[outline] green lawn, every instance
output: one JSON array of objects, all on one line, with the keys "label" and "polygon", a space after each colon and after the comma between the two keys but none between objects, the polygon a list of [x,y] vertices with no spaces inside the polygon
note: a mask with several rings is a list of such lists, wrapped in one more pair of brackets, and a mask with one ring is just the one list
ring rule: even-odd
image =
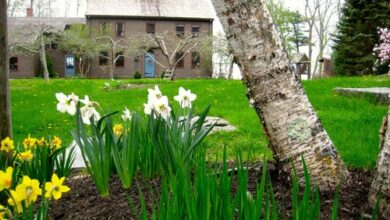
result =
[{"label": "green lawn", "polygon": [[[56,109],[55,92],[69,93],[73,92],[80,96],[89,95],[91,99],[99,102],[101,106],[101,112],[105,113],[123,109],[126,105],[130,110],[142,112],[147,98],[147,88],[159,84],[161,91],[169,97],[174,107],[178,108],[173,99],[180,86],[191,90],[198,95],[196,102],[197,109],[201,110],[210,103],[212,107],[210,115],[222,117],[229,121],[239,129],[235,132],[214,134],[209,137],[206,142],[212,152],[221,152],[225,145],[231,153],[238,149],[248,152],[253,152],[256,158],[264,157],[271,158],[272,154],[267,148],[267,141],[263,135],[260,123],[254,111],[250,106],[245,95],[245,88],[241,81],[209,80],[178,80],[174,82],[158,80],[129,80],[125,82],[146,84],[145,88],[136,88],[125,90],[104,90],[104,83],[110,80],[91,80],[81,79],[53,80],[48,83],[38,79],[31,79],[27,80],[12,80],[11,85],[13,123],[15,140],[19,142],[29,134],[38,137],[45,135],[60,135],[68,144],[71,140],[70,131],[75,123],[74,118],[68,115],[59,113]],[[382,118],[385,114],[387,107],[372,104],[365,100],[353,99],[333,95],[331,91],[334,87],[344,86],[351,87],[390,86],[390,77],[366,77],[362,78],[338,78],[312,81],[304,83],[305,88],[326,129],[339,150],[344,161],[350,166],[371,168],[374,166],[378,151],[378,131]]]}]

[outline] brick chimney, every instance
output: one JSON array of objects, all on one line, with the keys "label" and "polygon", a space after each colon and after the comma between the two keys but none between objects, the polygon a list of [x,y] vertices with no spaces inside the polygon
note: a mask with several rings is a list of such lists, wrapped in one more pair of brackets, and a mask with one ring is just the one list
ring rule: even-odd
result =
[{"label": "brick chimney", "polygon": [[27,8],[26,11],[27,12],[26,15],[28,17],[33,17],[33,8]]}]

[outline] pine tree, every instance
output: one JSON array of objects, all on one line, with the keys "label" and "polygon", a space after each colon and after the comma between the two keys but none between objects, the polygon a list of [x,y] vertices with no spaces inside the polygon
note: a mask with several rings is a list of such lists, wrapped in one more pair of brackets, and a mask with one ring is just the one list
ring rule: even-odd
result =
[{"label": "pine tree", "polygon": [[377,59],[376,55],[373,53],[373,49],[379,40],[378,28],[383,27],[390,27],[390,2],[387,0],[347,0],[342,10],[342,16],[338,25],[334,41],[335,41],[333,56],[334,67],[337,75],[346,75],[350,76],[357,75],[382,74],[387,71],[386,67],[380,65],[374,72],[374,66]]}]

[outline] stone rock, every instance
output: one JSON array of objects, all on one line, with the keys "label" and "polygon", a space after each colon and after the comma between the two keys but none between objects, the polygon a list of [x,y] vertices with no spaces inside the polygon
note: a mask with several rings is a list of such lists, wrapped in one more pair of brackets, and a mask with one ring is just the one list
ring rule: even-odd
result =
[{"label": "stone rock", "polygon": [[373,97],[373,101],[376,103],[383,104],[390,104],[390,87],[374,87],[370,88],[337,88],[333,89],[334,93],[349,97],[361,97],[367,95],[371,97]]}]

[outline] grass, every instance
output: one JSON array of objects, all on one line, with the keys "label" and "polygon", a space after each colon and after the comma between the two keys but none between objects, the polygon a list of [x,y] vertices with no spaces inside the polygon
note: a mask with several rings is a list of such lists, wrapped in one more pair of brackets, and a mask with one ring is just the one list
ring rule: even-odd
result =
[{"label": "grass", "polygon": [[[272,153],[267,147],[267,141],[262,132],[259,120],[255,112],[250,106],[245,94],[245,88],[241,81],[209,80],[178,80],[174,82],[158,80],[125,80],[130,83],[143,83],[146,87],[123,90],[103,90],[105,80],[70,79],[64,80],[60,79],[52,80],[48,83],[39,79],[29,79],[27,80],[11,80],[11,86],[14,139],[19,143],[29,134],[38,137],[45,135],[58,135],[67,143],[71,142],[70,130],[75,127],[75,119],[68,115],[59,113],[56,109],[56,100],[54,94],[58,92],[69,93],[73,92],[80,96],[89,95],[91,99],[99,102],[101,106],[101,112],[106,113],[122,109],[126,106],[133,111],[143,112],[143,104],[147,99],[147,89],[158,83],[161,91],[169,97],[175,110],[178,106],[173,100],[180,86],[189,89],[198,95],[195,105],[200,110],[204,109],[208,104],[212,105],[210,115],[224,118],[237,127],[237,131],[216,133],[207,138],[206,143],[210,148],[210,152],[222,154],[223,148],[227,147],[228,155],[233,156],[237,148],[245,152],[255,152],[254,157],[258,159],[263,157],[272,158]],[[379,141],[378,132],[382,119],[386,115],[387,106],[375,105],[366,100],[346,98],[332,94],[333,87],[355,87],[390,86],[390,77],[365,77],[363,78],[338,78],[318,80],[304,82],[304,86],[312,103],[345,162],[351,167],[371,168],[375,165]]]}]

